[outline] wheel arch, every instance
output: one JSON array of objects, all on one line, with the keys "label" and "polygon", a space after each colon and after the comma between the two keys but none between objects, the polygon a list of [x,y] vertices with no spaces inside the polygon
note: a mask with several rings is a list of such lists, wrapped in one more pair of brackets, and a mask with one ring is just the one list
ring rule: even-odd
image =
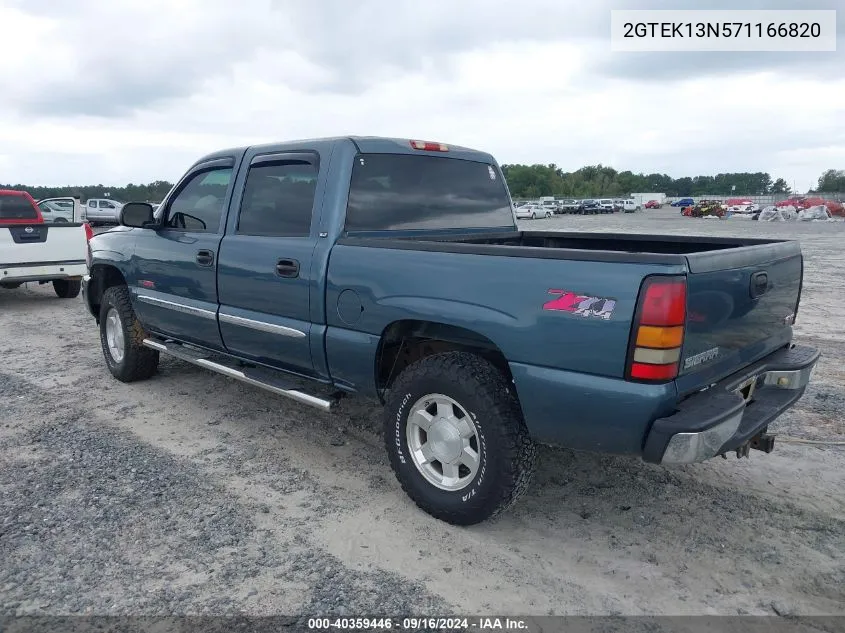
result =
[{"label": "wheel arch", "polygon": [[503,374],[508,382],[512,384],[513,378],[506,357],[500,348],[490,339],[484,335],[470,329],[446,323],[428,320],[405,319],[392,322],[384,328],[377,348],[374,367],[376,389],[380,399],[384,402],[384,393],[403,369],[414,362],[431,355],[451,351],[462,351],[476,354],[486,359]]},{"label": "wheel arch", "polygon": [[90,280],[88,288],[87,300],[98,323],[101,303],[103,295],[107,289],[114,286],[127,285],[125,277],[119,268],[111,263],[102,262],[92,264],[90,271]]}]

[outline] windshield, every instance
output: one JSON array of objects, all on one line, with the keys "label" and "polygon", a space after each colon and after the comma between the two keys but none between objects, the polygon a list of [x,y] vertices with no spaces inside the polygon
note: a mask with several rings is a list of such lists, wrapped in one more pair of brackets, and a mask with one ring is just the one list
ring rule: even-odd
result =
[{"label": "windshield", "polygon": [[442,157],[395,154],[360,154],[355,159],[350,187],[345,229],[351,231],[412,230],[427,229],[514,228],[512,206],[501,174],[495,166],[486,163]]}]

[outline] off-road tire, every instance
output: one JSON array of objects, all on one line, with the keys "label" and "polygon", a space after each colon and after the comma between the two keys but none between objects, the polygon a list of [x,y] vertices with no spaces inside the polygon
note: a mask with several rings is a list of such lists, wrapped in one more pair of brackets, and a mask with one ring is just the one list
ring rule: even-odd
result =
[{"label": "off-road tire", "polygon": [[[100,337],[103,354],[108,368],[114,377],[123,382],[131,382],[148,379],[156,373],[159,361],[159,351],[144,347],[142,342],[147,335],[143,327],[137,318],[132,307],[128,288],[124,285],[109,287],[103,295],[100,308]],[[123,332],[124,354],[120,362],[116,362],[109,351],[106,334],[106,318],[111,308],[115,309],[120,319]]]},{"label": "off-road tire", "polygon": [[[536,449],[525,424],[513,384],[493,365],[478,355],[462,352],[448,352],[429,356],[406,367],[391,386],[386,402],[384,424],[385,444],[393,470],[404,491],[425,512],[448,523],[458,525],[472,525],[493,517],[508,509],[528,488],[534,472]],[[406,431],[410,410],[414,403],[428,394],[442,394],[453,399],[471,416],[479,437],[479,466],[475,476],[464,488],[456,491],[442,490],[432,484],[420,473],[409,452]]]},{"label": "off-road tire", "polygon": [[68,299],[77,297],[80,293],[81,289],[81,280],[54,280],[52,283],[55,293],[60,298]]}]

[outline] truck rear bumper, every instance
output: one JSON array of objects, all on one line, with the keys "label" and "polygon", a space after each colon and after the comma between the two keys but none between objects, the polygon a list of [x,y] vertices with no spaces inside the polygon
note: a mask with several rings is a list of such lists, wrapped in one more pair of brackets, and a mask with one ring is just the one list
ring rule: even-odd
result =
[{"label": "truck rear bumper", "polygon": [[58,280],[72,278],[80,278],[88,273],[88,268],[84,260],[65,262],[47,262],[31,264],[18,264],[0,265],[0,282],[18,282]]},{"label": "truck rear bumper", "polygon": [[722,381],[709,389],[695,394],[681,402],[674,414],[655,420],[647,436],[643,452],[643,460],[658,463],[692,463],[702,461],[743,446],[762,431],[803,395],[821,352],[805,345],[782,349]]}]

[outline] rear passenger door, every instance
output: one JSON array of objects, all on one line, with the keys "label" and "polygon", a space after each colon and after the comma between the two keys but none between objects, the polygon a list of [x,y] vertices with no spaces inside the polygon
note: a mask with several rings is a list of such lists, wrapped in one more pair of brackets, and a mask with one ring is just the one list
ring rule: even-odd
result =
[{"label": "rear passenger door", "polygon": [[316,222],[312,222],[319,171],[319,157],[317,153],[299,151],[247,156],[248,170],[238,178],[243,183],[241,200],[232,203],[238,214],[229,224],[221,244],[218,265],[219,323],[223,342],[229,352],[268,365],[306,375],[313,374],[314,366],[310,346],[311,324],[309,316],[311,287],[320,282],[312,268],[312,260],[317,240]]}]

